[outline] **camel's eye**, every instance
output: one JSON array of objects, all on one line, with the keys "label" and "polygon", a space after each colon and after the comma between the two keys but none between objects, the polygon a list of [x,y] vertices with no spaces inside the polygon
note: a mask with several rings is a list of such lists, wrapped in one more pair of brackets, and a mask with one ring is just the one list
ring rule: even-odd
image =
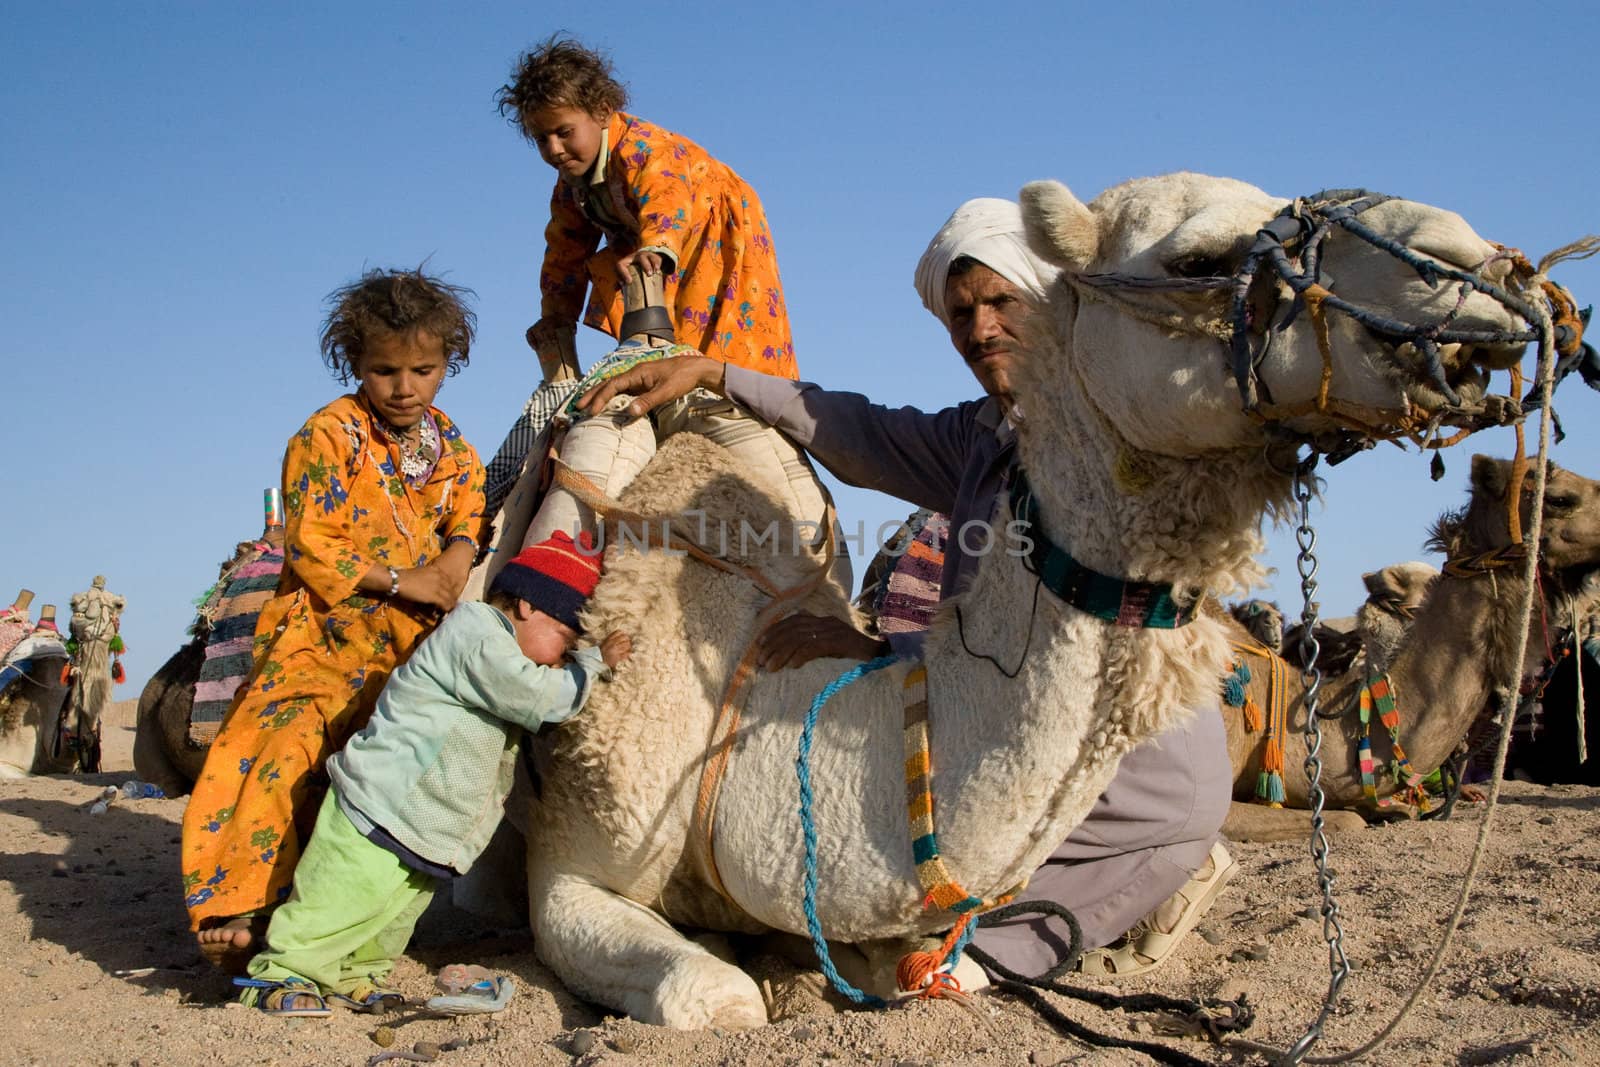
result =
[{"label": "camel's eye", "polygon": [[1562,513],[1573,511],[1578,507],[1578,501],[1575,495],[1563,493],[1547,493],[1545,500],[1545,507],[1547,511]]},{"label": "camel's eye", "polygon": [[1179,257],[1169,263],[1168,268],[1175,276],[1186,278],[1228,277],[1234,273],[1234,267],[1225,256],[1194,254]]}]

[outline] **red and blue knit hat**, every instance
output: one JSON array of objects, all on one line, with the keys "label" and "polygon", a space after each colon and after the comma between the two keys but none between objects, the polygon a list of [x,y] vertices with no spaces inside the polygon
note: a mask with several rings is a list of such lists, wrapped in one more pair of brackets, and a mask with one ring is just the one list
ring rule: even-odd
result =
[{"label": "red and blue knit hat", "polygon": [[503,594],[525,601],[536,609],[577,630],[581,629],[578,618],[583,605],[596,588],[600,574],[600,556],[592,549],[592,542],[587,532],[581,534],[582,550],[565,531],[556,531],[548,539],[524,549],[504,566],[490,584],[490,592]]}]

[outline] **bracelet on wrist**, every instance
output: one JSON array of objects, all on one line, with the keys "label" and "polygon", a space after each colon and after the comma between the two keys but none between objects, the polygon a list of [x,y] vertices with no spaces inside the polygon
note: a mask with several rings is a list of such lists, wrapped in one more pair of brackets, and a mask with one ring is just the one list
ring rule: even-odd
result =
[{"label": "bracelet on wrist", "polygon": [[387,568],[390,579],[390,586],[387,595],[391,598],[397,597],[399,592],[400,575],[398,570],[392,566]]}]

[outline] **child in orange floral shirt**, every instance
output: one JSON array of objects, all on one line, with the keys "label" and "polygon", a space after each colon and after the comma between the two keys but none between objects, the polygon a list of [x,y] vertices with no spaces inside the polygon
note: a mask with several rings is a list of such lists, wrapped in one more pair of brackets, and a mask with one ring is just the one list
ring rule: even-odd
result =
[{"label": "child in orange floral shirt", "polygon": [[541,317],[528,334],[543,363],[570,349],[586,290],[592,288],[584,323],[621,340],[622,300],[620,288],[634,264],[647,276],[664,270],[667,302],[678,342],[691,345],[712,358],[794,380],[798,375],[772,238],[759,196],[741,177],[694,142],[623,111],[628,95],[603,56],[573,41],[554,37],[522,56],[510,82],[498,94],[499,107],[556,171],[541,279]]},{"label": "child in orange floral shirt", "polygon": [[287,444],[283,468],[286,558],[276,597],[259,613],[252,673],[227,713],[185,812],[182,842],[183,894],[203,955],[225,969],[241,974],[272,909],[284,899],[326,786],[324,762],[365,724],[387,677],[457,602],[484,534],[484,466],[452,422],[432,404],[444,378],[466,364],[475,324],[464,291],[416,271],[373,271],[334,293],[322,340],[323,358],[341,381],[358,380],[358,389],[315,412]]}]

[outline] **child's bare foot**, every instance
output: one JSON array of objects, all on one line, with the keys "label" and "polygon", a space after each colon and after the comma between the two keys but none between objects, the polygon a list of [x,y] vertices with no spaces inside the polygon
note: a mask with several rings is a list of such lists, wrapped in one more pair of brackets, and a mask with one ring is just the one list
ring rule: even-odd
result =
[{"label": "child's bare foot", "polygon": [[209,962],[229,975],[240,976],[245,974],[246,967],[257,950],[257,943],[265,933],[268,922],[267,916],[239,916],[198,931],[197,940],[201,954]]}]

